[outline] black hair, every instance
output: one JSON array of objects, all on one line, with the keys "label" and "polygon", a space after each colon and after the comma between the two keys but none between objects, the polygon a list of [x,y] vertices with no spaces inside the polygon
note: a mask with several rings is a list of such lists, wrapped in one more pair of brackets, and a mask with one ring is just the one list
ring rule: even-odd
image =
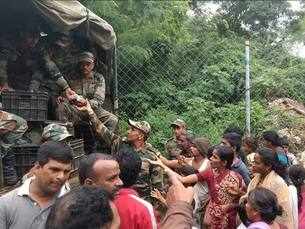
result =
[{"label": "black hair", "polygon": [[72,148],[66,144],[58,142],[51,141],[47,141],[41,145],[40,146],[37,153],[37,161],[41,167],[48,163],[50,159],[63,163],[67,164],[72,162],[73,158],[72,152]]},{"label": "black hair", "polygon": [[253,208],[260,213],[260,215],[263,221],[269,224],[271,224],[277,216],[281,216],[283,211],[282,207],[278,204],[278,200],[275,194],[271,191],[265,188],[261,187],[257,187],[249,192],[248,199],[248,201],[252,207]]},{"label": "black hair", "polygon": [[287,177],[284,170],[283,169],[278,158],[278,154],[273,152],[271,149],[265,147],[261,147],[257,152],[260,156],[262,161],[266,166],[270,166],[273,171],[275,172],[284,179],[285,182],[288,183]]},{"label": "black hair", "polygon": [[289,146],[289,142],[287,136],[282,136],[284,137],[280,138],[281,142],[281,145],[284,146]]},{"label": "black hair", "polygon": [[190,155],[191,157],[191,152],[190,148],[194,145],[194,137],[190,135],[186,134],[182,134],[178,139],[177,137],[177,144],[178,148],[182,150],[181,154],[189,157]]},{"label": "black hair", "polygon": [[99,160],[115,160],[115,159],[112,155],[99,153],[93,153],[88,155],[80,161],[79,167],[78,171],[80,184],[83,185],[86,179],[94,176],[94,173],[93,168],[95,163]]},{"label": "black hair", "polygon": [[227,134],[228,133],[236,133],[240,135],[241,136],[245,135],[244,134],[243,130],[236,126],[232,125],[231,125],[225,129],[223,133],[223,135]]},{"label": "black hair", "polygon": [[279,136],[276,131],[270,130],[268,131],[264,131],[262,135],[264,140],[268,141],[269,143],[270,141],[273,146],[281,146],[282,144],[281,145],[281,140]]},{"label": "black hair", "polygon": [[250,147],[252,152],[256,152],[258,146],[257,141],[255,138],[251,137],[246,137],[243,139],[243,143],[249,146]]},{"label": "black hair", "polygon": [[223,138],[227,140],[233,148],[234,147],[235,147],[237,155],[241,158],[243,162],[247,164],[247,160],[244,154],[241,149],[242,140],[242,136],[239,134],[234,132],[230,132],[223,135]]},{"label": "black hair", "polygon": [[216,146],[219,146],[217,145],[213,145],[209,147],[207,153],[207,158],[209,159],[213,154],[213,152]]},{"label": "black hair", "polygon": [[240,151],[242,140],[242,139],[241,135],[237,134],[238,133],[230,132],[232,133],[227,133],[223,135],[223,138],[227,140],[230,144],[231,146],[236,148],[236,152]]},{"label": "black hair", "polygon": [[292,182],[296,188],[297,189],[298,199],[298,205],[299,211],[301,210],[303,198],[302,196],[301,189],[304,184],[305,178],[305,168],[301,165],[292,165],[289,169],[289,176]]},{"label": "black hair", "polygon": [[229,147],[228,146],[218,145],[219,146],[215,146],[214,151],[216,151],[216,153],[222,161],[226,161],[227,162],[226,167],[228,169],[230,169],[234,159],[234,154],[233,150]]},{"label": "black hair", "polygon": [[120,179],[121,179],[123,183],[123,187],[129,187],[135,184],[138,178],[140,171],[141,171],[142,161],[140,157],[136,151],[130,146],[126,144],[124,144],[119,150],[115,156],[115,157],[119,164],[120,170]]},{"label": "black hair", "polygon": [[275,168],[276,161],[276,157],[272,150],[268,148],[264,147],[260,148],[259,148],[257,152],[260,156],[262,161],[266,166],[270,166],[273,171]]},{"label": "black hair", "polygon": [[52,207],[46,223],[46,229],[80,229],[78,228],[87,229],[99,229],[107,224],[112,222],[113,218],[113,213],[110,205],[110,201],[109,194],[101,188],[90,186],[81,186],[72,190],[65,195],[57,199]]}]

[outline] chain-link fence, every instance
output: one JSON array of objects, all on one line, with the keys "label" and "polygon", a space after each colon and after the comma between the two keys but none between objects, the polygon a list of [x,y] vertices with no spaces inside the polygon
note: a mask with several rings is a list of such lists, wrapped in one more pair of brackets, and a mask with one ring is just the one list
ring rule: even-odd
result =
[{"label": "chain-link fence", "polygon": [[[118,74],[119,96],[119,109],[121,117],[127,121],[127,118],[139,120],[146,120],[150,122],[153,128],[152,141],[161,147],[167,137],[171,136],[170,123],[177,117],[182,118],[187,122],[191,130],[198,135],[208,135],[216,140],[222,130],[232,124],[243,128],[244,118],[244,91],[243,87],[244,81],[244,54],[243,43],[238,48],[239,55],[231,62],[235,62],[235,66],[230,69],[230,74],[223,74],[222,63],[213,64],[218,55],[223,55],[222,51],[218,53],[214,53],[220,44],[211,44],[201,43],[191,44],[184,46],[177,45],[173,47],[159,42],[146,49],[137,47],[122,46],[118,48]],[[228,116],[233,105],[236,113],[232,115],[222,122],[223,118],[221,112],[226,112]],[[210,57],[207,53],[211,53]]]},{"label": "chain-link fence", "polygon": [[[190,129],[197,135],[209,137],[214,142],[218,142],[222,133],[227,127],[235,126],[245,131],[245,46],[243,38],[227,44],[225,39],[220,42],[199,42],[186,45],[179,45],[171,46],[166,43],[157,42],[146,48],[139,47],[123,46],[118,47],[118,74],[119,96],[119,112],[122,120],[132,119],[141,120],[147,120],[152,126],[151,142],[161,149],[163,144],[172,134],[168,124],[178,117],[182,118],[187,122]],[[268,72],[258,64],[261,58],[262,47],[251,47],[250,51],[251,87],[251,131],[256,134],[267,128],[277,128],[273,121],[276,111],[268,109],[268,101],[276,97],[290,97],[301,101],[300,93],[292,90],[288,92],[288,86],[283,73],[279,72],[275,66],[268,66]],[[282,85],[287,91],[281,90],[276,84]],[[126,128],[126,122],[123,122],[123,129]],[[292,75],[297,73],[290,69]],[[280,122],[281,127],[287,125]],[[299,84],[304,84],[301,78]],[[282,75],[271,75],[281,73]],[[279,81],[275,80],[278,76]]]}]

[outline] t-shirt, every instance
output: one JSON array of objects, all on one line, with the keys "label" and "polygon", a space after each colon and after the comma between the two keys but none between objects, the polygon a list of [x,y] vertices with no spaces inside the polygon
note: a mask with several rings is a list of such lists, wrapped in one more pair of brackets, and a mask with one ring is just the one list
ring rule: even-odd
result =
[{"label": "t-shirt", "polygon": [[121,224],[119,229],[157,229],[157,223],[156,219],[152,205],[148,202],[144,200],[139,197],[136,191],[130,188],[121,188],[115,198],[114,203],[118,210],[120,217]]}]

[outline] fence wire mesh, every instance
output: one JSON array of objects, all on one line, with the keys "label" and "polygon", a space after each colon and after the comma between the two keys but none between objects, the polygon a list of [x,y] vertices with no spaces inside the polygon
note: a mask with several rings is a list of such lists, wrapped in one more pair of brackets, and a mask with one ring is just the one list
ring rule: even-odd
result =
[{"label": "fence wire mesh", "polygon": [[[118,46],[118,53],[119,114],[123,121],[121,126],[125,131],[128,119],[143,120],[150,122],[153,131],[149,140],[162,151],[164,142],[172,135],[169,125],[176,118],[182,118],[187,122],[189,129],[197,135],[209,137],[214,143],[218,142],[221,135],[226,128],[233,126],[245,130],[245,49],[244,40],[240,39],[234,44],[227,44],[225,39],[221,43],[205,42],[192,43],[187,46],[178,45],[172,46],[161,42],[157,42],[147,48],[127,46]],[[288,124],[286,117],[280,117],[274,124],[276,110],[268,109],[268,102],[274,98],[289,97],[299,101],[303,100],[302,95],[304,80],[298,76],[301,72],[288,69],[295,78],[289,80],[284,77],[288,70],[275,71],[276,67],[271,65],[267,73],[265,68],[260,69],[257,63],[261,57],[262,47],[250,47],[251,106],[251,130],[253,134],[258,134],[268,128],[281,128]],[[233,51],[234,55],[224,58],[224,56]],[[293,81],[293,85],[286,83]],[[274,77],[279,79],[275,82]],[[266,98],[263,102],[261,97]]]},{"label": "fence wire mesh", "polygon": [[[208,59],[206,53],[211,53],[215,48],[216,44],[208,44],[204,43],[191,44],[187,47],[178,45],[174,47],[170,47],[166,44],[162,43],[154,43],[149,49],[145,49],[126,46],[122,46],[118,48],[118,66],[119,106],[120,116],[124,119],[146,120],[150,122],[153,128],[152,141],[161,147],[165,140],[171,135],[170,124],[175,118],[183,118],[189,125],[190,129],[200,135],[210,135],[218,138],[220,129],[231,124],[235,124],[242,125],[244,118],[243,106],[244,94],[243,83],[244,85],[244,76],[243,43],[239,49],[240,54],[238,60],[232,60],[235,64],[232,68],[232,75],[224,74],[221,66],[217,66],[211,63],[215,55],[222,55],[222,53],[215,54]],[[223,110],[229,114],[230,104],[238,104],[237,116],[231,116],[235,120],[229,119],[222,123],[217,119]],[[227,106],[227,108],[221,108]]]}]

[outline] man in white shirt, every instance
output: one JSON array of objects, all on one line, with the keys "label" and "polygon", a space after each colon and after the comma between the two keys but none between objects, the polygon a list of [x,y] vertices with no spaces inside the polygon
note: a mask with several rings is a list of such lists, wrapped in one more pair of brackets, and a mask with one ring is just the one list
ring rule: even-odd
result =
[{"label": "man in white shirt", "polygon": [[37,161],[33,170],[33,174],[34,176],[26,180],[23,185],[1,197],[0,198],[0,229],[43,229],[51,207],[57,197],[65,193],[64,189],[62,188],[69,177],[72,169],[72,149],[66,144],[55,142],[47,142],[42,144],[38,150]]}]

